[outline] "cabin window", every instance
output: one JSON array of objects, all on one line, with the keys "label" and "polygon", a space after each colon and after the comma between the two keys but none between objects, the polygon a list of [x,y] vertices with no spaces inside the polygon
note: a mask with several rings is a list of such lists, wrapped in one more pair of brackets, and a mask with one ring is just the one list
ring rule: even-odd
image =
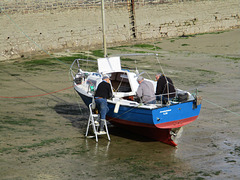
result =
[{"label": "cabin window", "polygon": [[117,73],[112,73],[110,77],[111,79],[111,83],[114,91],[117,92],[131,92],[131,88],[129,82],[127,74],[123,72],[115,72]]},{"label": "cabin window", "polygon": [[94,86],[94,90],[96,87],[96,83],[98,83],[94,80],[87,80],[86,84],[88,84],[90,86]]}]

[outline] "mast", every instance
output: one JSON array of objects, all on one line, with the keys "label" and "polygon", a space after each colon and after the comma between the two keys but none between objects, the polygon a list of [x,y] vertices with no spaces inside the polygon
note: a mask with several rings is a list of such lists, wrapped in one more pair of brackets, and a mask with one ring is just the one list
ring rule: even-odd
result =
[{"label": "mast", "polygon": [[104,57],[107,57],[107,54],[106,41],[105,26],[105,10],[104,12],[105,9],[104,4],[104,0],[102,0],[101,2],[102,12],[101,10],[102,14],[102,26],[103,40],[104,55]]}]

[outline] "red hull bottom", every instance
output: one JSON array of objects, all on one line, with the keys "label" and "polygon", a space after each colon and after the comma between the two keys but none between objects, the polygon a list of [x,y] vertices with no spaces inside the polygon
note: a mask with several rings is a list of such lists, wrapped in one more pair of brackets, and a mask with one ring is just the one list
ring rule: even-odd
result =
[{"label": "red hull bottom", "polygon": [[112,124],[125,129],[131,132],[147,137],[155,140],[158,141],[168,144],[174,147],[178,145],[171,139],[171,135],[170,133],[171,129],[163,129],[155,128],[143,127],[127,125],[120,124],[114,121],[110,121]]}]

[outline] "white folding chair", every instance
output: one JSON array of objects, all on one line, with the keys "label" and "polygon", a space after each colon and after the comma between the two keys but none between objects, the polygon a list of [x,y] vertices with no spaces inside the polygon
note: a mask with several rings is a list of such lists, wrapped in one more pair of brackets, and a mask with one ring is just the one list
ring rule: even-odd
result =
[{"label": "white folding chair", "polygon": [[[94,135],[95,135],[96,141],[97,143],[98,141],[98,135],[103,135],[105,134],[100,134],[98,131],[99,126],[100,126],[99,122],[100,118],[100,115],[98,114],[93,113],[92,104],[93,103],[89,104],[89,110],[90,114],[89,116],[87,128],[85,136],[88,137],[91,137],[89,136],[88,136],[89,128],[90,124],[92,126]],[[104,120],[104,126],[106,131],[105,135],[106,133],[109,141],[110,141],[110,137],[109,134],[106,120]]]}]

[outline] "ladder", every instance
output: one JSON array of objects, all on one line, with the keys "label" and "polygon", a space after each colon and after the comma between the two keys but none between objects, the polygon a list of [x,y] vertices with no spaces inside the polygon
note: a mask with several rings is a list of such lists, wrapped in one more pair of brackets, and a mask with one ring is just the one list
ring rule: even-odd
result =
[{"label": "ladder", "polygon": [[130,29],[132,33],[131,36],[133,39],[136,39],[137,35],[136,28],[136,21],[135,8],[135,4],[134,0],[127,0],[128,9],[129,15],[129,19],[131,28]]},{"label": "ladder", "polygon": [[92,126],[94,135],[96,139],[96,142],[98,142],[98,135],[103,135],[106,134],[108,138],[109,142],[110,141],[110,137],[109,134],[106,120],[104,120],[104,125],[106,132],[107,133],[101,134],[98,131],[100,124],[99,125],[100,119],[100,115],[98,114],[93,113],[92,104],[91,102],[89,105],[89,111],[90,113],[88,121],[87,128],[85,136],[87,137],[91,137],[93,136],[88,136],[89,128],[91,126]]}]

